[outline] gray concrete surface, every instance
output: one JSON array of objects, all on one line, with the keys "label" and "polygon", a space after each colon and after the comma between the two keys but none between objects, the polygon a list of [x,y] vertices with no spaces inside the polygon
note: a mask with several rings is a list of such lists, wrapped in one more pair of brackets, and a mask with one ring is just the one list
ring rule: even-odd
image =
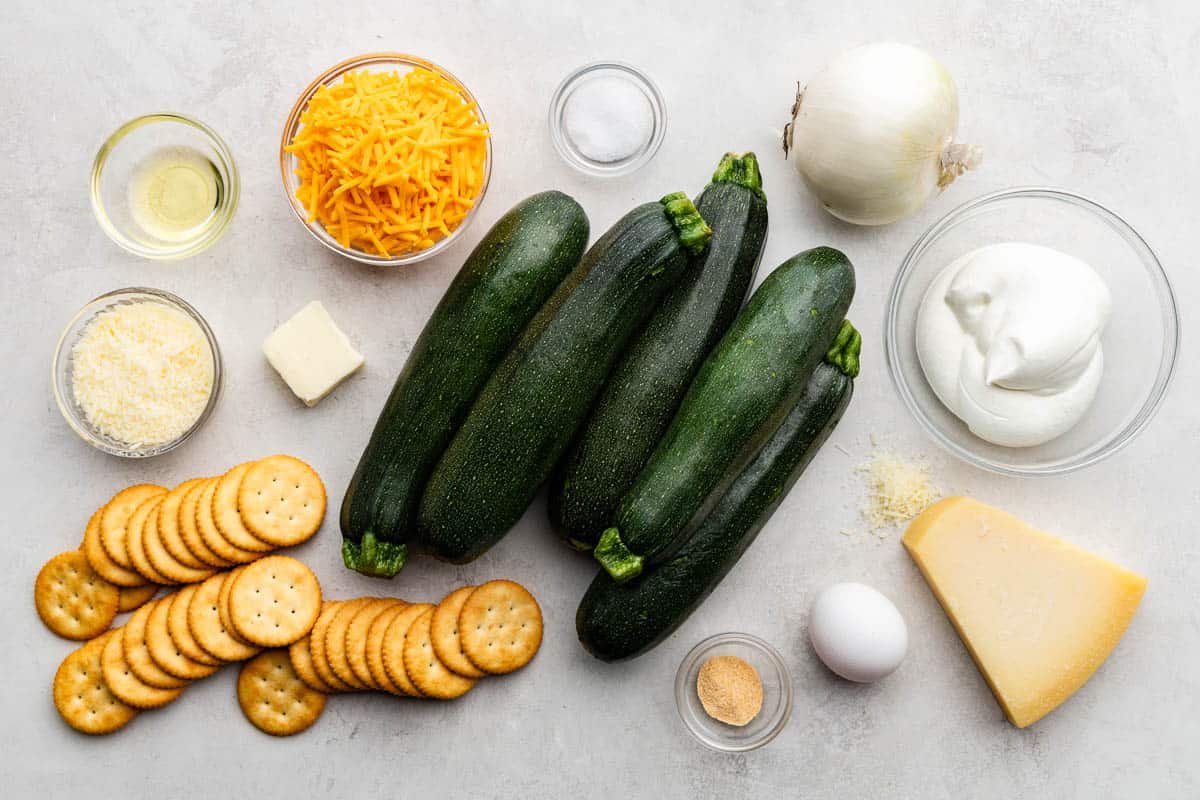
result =
[{"label": "gray concrete surface", "polygon": [[[683,3],[656,12],[648,3],[344,2],[49,3],[8,0],[0,17],[3,268],[0,535],[0,793],[7,797],[803,797],[807,798],[1200,797],[1200,617],[1196,611],[1200,376],[1187,339],[1179,374],[1160,416],[1132,446],[1100,466],[1062,479],[1023,481],[983,474],[940,452],[905,414],[887,377],[880,345],[884,297],[902,255],[924,228],[962,201],[995,189],[1028,183],[1067,187],[1108,203],[1141,230],[1170,269],[1187,324],[1199,303],[1200,13],[1191,0],[1030,2]],[[191,688],[175,703],[104,739],[75,735],[56,716],[50,697],[51,675],[72,646],[43,629],[30,603],[33,577],[49,555],[77,544],[89,512],[118,488],[135,481],[173,482],[275,451],[295,452],[318,466],[337,504],[389,386],[429,312],[469,248],[508,206],[533,191],[555,186],[579,198],[599,232],[633,204],[678,189],[695,192],[728,148],[759,152],[772,208],[766,265],[820,242],[843,248],[858,265],[860,289],[851,314],[866,336],[863,377],[847,419],[750,552],[698,613],[651,655],[618,667],[592,661],[575,642],[573,612],[593,568],[552,539],[540,499],[505,541],[463,568],[418,559],[393,583],[374,582],[341,569],[336,519],[296,554],[312,565],[333,598],[381,592],[432,600],[461,583],[508,575],[531,586],[546,610],[545,647],[531,667],[451,703],[402,702],[375,695],[335,697],[314,729],[290,740],[266,737],[240,718],[231,668]],[[942,489],[971,492],[1147,574],[1150,588],[1133,626],[1110,660],[1075,698],[1029,731],[1010,727],[894,534],[881,541],[867,534],[857,514],[865,492],[853,469],[870,455],[869,435],[905,454],[927,456]],[[335,258],[310,239],[292,218],[280,186],[277,147],[284,116],[311,76],[348,55],[387,48],[420,54],[451,67],[476,91],[494,126],[497,164],[481,220],[451,252],[414,269],[383,273]],[[880,38],[928,46],[946,62],[960,84],[963,135],[987,147],[986,164],[911,219],[879,230],[850,228],[824,216],[780,158],[776,130],[785,122],[795,84],[844,47]],[[51,395],[48,366],[61,326],[91,296],[127,284],[157,286],[180,294],[207,315],[225,352],[226,394],[209,425],[184,448],[148,462],[121,461],[88,448],[62,422]],[[87,169],[99,142],[126,118],[157,109],[192,113],[219,129],[235,150],[244,183],[240,210],[228,235],[208,253],[181,263],[154,264],[125,255],[104,237],[88,210]],[[671,689],[678,661],[698,639],[727,629],[753,632],[777,645],[794,674],[796,702],[790,725],[772,745],[748,755],[720,756],[690,739],[676,715]],[[660,84],[669,105],[670,129],[658,158],[634,176],[603,183],[574,173],[553,153],[544,120],[550,93],[567,70],[602,57],[638,63]],[[823,670],[804,639],[806,608],[819,587],[841,579],[871,582],[895,600],[911,627],[911,654],[897,674],[869,688],[844,683]],[[367,356],[367,368],[313,410],[296,402],[259,353],[260,342],[278,321],[319,297]]]}]

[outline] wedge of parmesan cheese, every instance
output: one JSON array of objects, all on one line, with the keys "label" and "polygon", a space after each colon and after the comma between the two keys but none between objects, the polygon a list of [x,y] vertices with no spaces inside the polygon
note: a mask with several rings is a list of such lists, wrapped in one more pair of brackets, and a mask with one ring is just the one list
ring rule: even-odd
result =
[{"label": "wedge of parmesan cheese", "polygon": [[1109,561],[1041,531],[1000,510],[966,497],[950,497],[932,506],[912,522],[902,541],[925,577],[1012,724],[1020,728],[1033,724],[1064,702],[1088,680],[1114,649],[1133,617],[1147,585],[1145,578]]}]

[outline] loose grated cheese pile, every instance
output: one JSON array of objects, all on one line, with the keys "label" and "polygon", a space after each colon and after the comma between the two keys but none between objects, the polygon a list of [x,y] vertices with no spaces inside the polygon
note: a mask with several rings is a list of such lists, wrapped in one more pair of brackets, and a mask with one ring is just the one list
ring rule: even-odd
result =
[{"label": "loose grated cheese pile", "polygon": [[874,533],[890,527],[907,523],[939,499],[941,492],[931,484],[928,465],[911,463],[900,458],[891,452],[877,451],[870,461],[860,466],[857,470],[864,475],[870,490],[870,497],[860,512]]},{"label": "loose grated cheese pile", "polygon": [[285,150],[297,156],[300,185],[295,195],[308,210],[308,222],[318,221],[343,246],[390,257],[428,248],[453,232],[469,212],[483,188],[489,132],[473,102],[468,102],[455,84],[428,69],[416,68],[405,74],[361,71],[345,73],[341,82],[320,87],[302,112],[300,129]]},{"label": "loose grated cheese pile", "polygon": [[207,339],[197,323],[181,311],[154,301],[118,304],[97,314],[89,321],[71,351],[71,373],[73,395],[89,423],[100,432],[133,448],[170,442],[186,432],[203,412],[213,389],[214,361]]}]

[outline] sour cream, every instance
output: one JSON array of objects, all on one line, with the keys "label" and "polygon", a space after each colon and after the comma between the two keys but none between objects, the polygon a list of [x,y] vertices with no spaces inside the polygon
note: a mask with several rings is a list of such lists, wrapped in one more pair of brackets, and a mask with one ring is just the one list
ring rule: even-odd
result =
[{"label": "sour cream", "polygon": [[1025,447],[1042,444],[1064,434],[1080,420],[1095,398],[1103,372],[1102,334],[1109,318],[1112,300],[1106,284],[1086,262],[1051,248],[1023,243],[1006,243],[984,246],[955,260],[941,272],[928,289],[918,312],[916,339],[918,357],[928,381],[939,399],[979,437],[1000,446]]}]

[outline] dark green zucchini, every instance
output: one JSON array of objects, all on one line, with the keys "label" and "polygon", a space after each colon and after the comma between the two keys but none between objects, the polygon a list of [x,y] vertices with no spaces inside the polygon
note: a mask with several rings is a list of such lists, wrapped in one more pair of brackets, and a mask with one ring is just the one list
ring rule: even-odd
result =
[{"label": "dark green zucchini", "polygon": [[628,490],[665,431],[698,367],[735,317],[753,280],[767,236],[767,207],[756,157],[751,153],[739,156],[726,153],[707,187],[696,200],[696,208],[714,232],[707,251],[671,291],[615,367],[584,426],[551,479],[548,513],[555,528],[566,541],[581,549],[591,549],[612,520],[622,495]]},{"label": "dark green zucchini", "polygon": [[851,399],[861,339],[847,321],[844,325],[851,335],[841,338],[830,358],[815,368],[799,399],[763,447],[729,487],[700,526],[672,558],[650,569],[638,579],[622,585],[601,569],[583,597],[575,617],[578,636],[585,649],[600,660],[611,661],[634,657],[651,649],[672,633],[710,594],[758,535],[840,420]]},{"label": "dark green zucchini", "polygon": [[486,384],[427,482],[417,518],[422,550],[444,560],[461,563],[472,560],[498,541],[518,520],[578,429],[620,352],[712,235],[687,196],[677,193],[632,210],[599,239],[536,316]]},{"label": "dark green zucchini", "polygon": [[834,340],[853,296],[855,283],[853,267],[842,252],[822,246],[792,257],[768,276],[702,366],[662,440],[620,504],[613,527],[606,529],[593,552],[600,563],[616,580],[631,580],[646,566],[668,558],[685,536],[691,521],[702,519],[710,503],[715,501],[792,406],[819,360]]},{"label": "dark green zucchini", "polygon": [[389,396],[344,497],[340,518],[345,566],[371,576],[392,577],[403,567],[413,534],[416,511],[424,484],[491,372],[549,296],[579,262],[590,234],[587,216],[576,201],[561,192],[547,191],[525,199],[502,217],[482,239],[457,274],[418,338]]}]

